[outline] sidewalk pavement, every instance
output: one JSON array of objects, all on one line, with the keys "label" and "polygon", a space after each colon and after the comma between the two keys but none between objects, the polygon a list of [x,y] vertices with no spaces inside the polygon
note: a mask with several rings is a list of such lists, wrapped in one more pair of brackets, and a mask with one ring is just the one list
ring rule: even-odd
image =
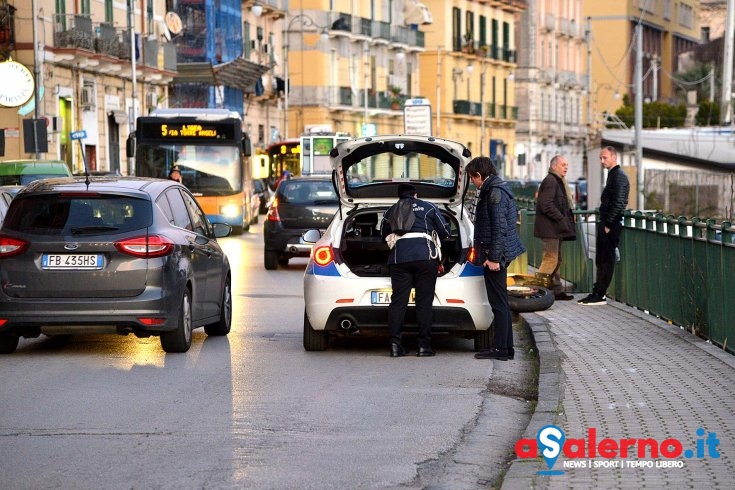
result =
[{"label": "sidewalk pavement", "polygon": [[[538,457],[514,460],[504,478],[502,489],[554,488],[735,488],[735,357],[681,328],[670,324],[624,304],[609,299],[606,306],[583,306],[574,301],[559,301],[546,311],[522,314],[534,337],[540,360],[538,405],[522,438],[536,441],[540,428],[549,425],[557,425],[568,439],[584,439],[584,458],[569,458],[562,452],[556,461],[546,461],[539,450]],[[606,438],[614,440],[651,438],[659,443],[669,438],[681,441],[681,453],[674,457],[651,457],[648,448],[643,458],[638,456],[638,443],[632,446],[628,457],[600,457],[600,441]],[[597,454],[589,458],[587,441],[589,428],[596,429]],[[718,459],[710,450],[706,440],[711,432],[716,434]],[[536,472],[552,470],[564,473],[548,476]],[[676,467],[660,467],[669,462]],[[691,457],[684,456],[691,449]]]}]

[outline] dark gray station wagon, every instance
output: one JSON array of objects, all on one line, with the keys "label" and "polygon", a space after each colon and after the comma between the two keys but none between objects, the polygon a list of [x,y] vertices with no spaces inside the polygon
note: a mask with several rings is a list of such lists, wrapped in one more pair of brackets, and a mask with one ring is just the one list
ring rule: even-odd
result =
[{"label": "dark gray station wagon", "polygon": [[191,347],[193,328],[203,327],[208,335],[227,335],[231,327],[232,304],[230,263],[216,240],[232,231],[228,225],[210,223],[190,192],[175,181],[129,177],[52,178],[31,183],[16,195],[11,203],[0,232],[0,353],[10,353],[16,350],[20,337],[106,332],[122,334],[132,333],[140,337],[159,336],[165,352],[185,352]]}]

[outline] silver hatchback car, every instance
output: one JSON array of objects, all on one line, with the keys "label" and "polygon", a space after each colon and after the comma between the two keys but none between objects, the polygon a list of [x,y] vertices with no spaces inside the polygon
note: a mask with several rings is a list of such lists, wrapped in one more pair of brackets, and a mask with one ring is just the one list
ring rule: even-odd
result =
[{"label": "silver hatchback car", "polygon": [[11,353],[16,350],[20,337],[79,333],[106,332],[122,334],[132,333],[140,337],[159,336],[165,352],[185,352],[191,347],[192,329],[203,326],[208,335],[227,335],[231,327],[232,304],[230,263],[216,240],[231,233],[230,225],[210,223],[192,195],[185,187],[173,181],[130,177],[52,178],[31,183],[17,194],[11,203],[0,233],[0,353]]}]

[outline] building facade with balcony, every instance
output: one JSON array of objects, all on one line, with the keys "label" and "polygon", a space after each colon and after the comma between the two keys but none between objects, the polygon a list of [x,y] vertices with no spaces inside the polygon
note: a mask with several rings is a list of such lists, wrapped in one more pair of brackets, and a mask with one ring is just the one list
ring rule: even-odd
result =
[{"label": "building facade with balcony", "polygon": [[[41,158],[65,160],[75,173],[83,172],[82,146],[90,170],[128,173],[125,151],[125,141],[134,123],[133,116],[150,111],[168,98],[168,86],[176,72],[176,48],[169,40],[170,34],[165,26],[166,0],[147,1],[143,10],[137,7],[130,17],[124,4],[110,0],[80,3],[68,1],[36,0],[38,12],[31,12],[31,2],[26,0],[5,0],[0,3],[0,11],[12,12],[13,16],[4,16],[0,25],[0,31],[10,34],[0,37],[0,53],[5,61],[11,59],[25,65],[34,75],[37,94],[21,107],[0,107],[0,127],[5,129],[5,151],[2,159],[30,158],[36,156],[24,146],[24,120],[31,118],[45,121],[47,151],[39,154]],[[86,137],[77,141],[71,139],[71,132],[86,131]],[[131,18],[134,24],[134,34],[131,40],[128,23]],[[34,51],[34,35],[38,40],[38,49]],[[133,70],[137,74],[133,84]]]},{"label": "building facade with balcony", "polygon": [[263,92],[249,98],[257,107],[260,97],[271,98],[274,94],[280,105],[280,118],[271,113],[266,119],[267,135],[273,140],[294,138],[311,129],[348,133],[353,136],[377,133],[399,133],[403,131],[403,103],[408,98],[418,96],[418,54],[424,50],[424,34],[419,25],[406,25],[406,5],[415,3],[410,0],[400,0],[384,3],[343,0],[290,0],[277,15],[272,1],[249,0],[251,15],[256,4],[259,8],[260,17],[252,19],[257,32],[252,44],[256,50],[255,56],[262,56],[264,43],[273,66],[272,72],[263,77]]},{"label": "building facade with balcony", "polygon": [[515,175],[518,163],[515,152],[515,132],[519,109],[516,101],[514,81],[517,59],[517,35],[515,27],[517,16],[527,8],[525,0],[487,0],[469,1],[447,0],[427,0],[423,3],[433,13],[434,24],[426,30],[424,51],[419,54],[419,93],[430,100],[434,117],[433,130],[435,135],[460,142],[468,146],[474,155],[486,155],[494,159],[501,175],[507,177]]},{"label": "building facade with balcony", "polygon": [[582,0],[555,0],[540,2],[529,2],[528,8],[521,14],[517,25],[519,57],[515,80],[516,84],[516,98],[525,102],[518,108],[517,151],[524,165],[518,166],[515,178],[537,180],[543,179],[548,171],[550,160],[555,154],[565,154],[569,163],[568,180],[574,180],[583,175],[585,149],[587,133],[585,112],[589,83],[587,78],[585,28],[582,18]]},{"label": "building facade with balcony", "polygon": [[[700,0],[633,0],[628,2],[607,2],[587,1],[583,2],[583,18],[586,19],[589,38],[591,94],[589,115],[591,128],[600,127],[600,119],[607,113],[614,113],[620,106],[626,94],[631,102],[635,99],[634,80],[636,54],[635,47],[635,33],[638,22],[642,27],[642,94],[644,101],[661,101],[675,104],[675,82],[671,77],[677,72],[679,56],[693,49],[700,41]],[[615,98],[614,93],[618,93],[623,97]],[[601,92],[596,96],[598,88]]]}]

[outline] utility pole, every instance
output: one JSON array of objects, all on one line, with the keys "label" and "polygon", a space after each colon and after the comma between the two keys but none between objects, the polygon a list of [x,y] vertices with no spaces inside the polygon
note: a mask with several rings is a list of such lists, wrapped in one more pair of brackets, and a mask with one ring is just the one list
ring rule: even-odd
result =
[{"label": "utility pole", "polygon": [[[132,89],[131,96],[131,109],[129,125],[129,134],[133,134],[135,130],[135,125],[137,117],[136,110],[137,91],[136,54],[135,35],[134,12],[134,7],[133,0],[127,0],[128,15],[127,18],[130,43]],[[128,162],[128,175],[135,175],[134,169],[135,155],[129,157]]]},{"label": "utility pole", "polygon": [[635,27],[636,45],[636,54],[634,82],[635,86],[635,112],[634,116],[635,128],[635,161],[637,180],[636,190],[637,194],[637,208],[642,210],[644,206],[643,195],[643,181],[642,154],[642,103],[643,99],[642,74],[642,26],[639,22]]},{"label": "utility pole", "polygon": [[723,70],[721,100],[721,125],[729,125],[732,121],[732,89],[733,67],[733,33],[735,30],[735,0],[728,0],[727,7],[724,41]]}]

